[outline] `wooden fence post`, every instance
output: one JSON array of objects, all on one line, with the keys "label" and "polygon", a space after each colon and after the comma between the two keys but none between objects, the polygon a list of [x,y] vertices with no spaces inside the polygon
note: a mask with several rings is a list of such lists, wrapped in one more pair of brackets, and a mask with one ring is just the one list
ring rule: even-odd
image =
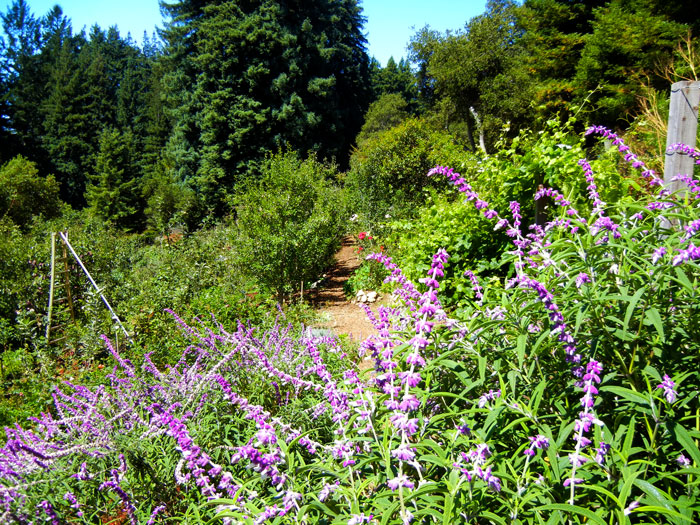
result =
[{"label": "wooden fence post", "polygon": [[695,159],[668,149],[674,144],[680,143],[695,148],[698,120],[698,109],[700,105],[700,81],[682,81],[672,84],[671,92],[664,172],[664,178],[665,186],[673,192],[686,186],[682,182],[670,180],[678,174],[692,176]]}]

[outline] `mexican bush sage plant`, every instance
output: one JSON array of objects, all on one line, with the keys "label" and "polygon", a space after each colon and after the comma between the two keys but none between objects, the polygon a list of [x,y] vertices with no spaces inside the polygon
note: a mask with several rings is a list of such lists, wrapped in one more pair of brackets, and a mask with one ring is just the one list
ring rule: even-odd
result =
[{"label": "mexican bush sage plant", "polygon": [[[600,200],[594,172],[586,160],[580,162],[590,206],[576,208],[555,188],[542,188],[537,197],[550,197],[549,221],[538,225],[524,225],[517,201],[505,213],[484,202],[463,176],[446,167],[436,167],[429,175],[445,178],[464,193],[465,206],[474,206],[512,241],[513,249],[504,256],[513,271],[503,282],[483,281],[473,269],[464,276],[474,301],[457,315],[446,312],[440,299],[440,281],[452,255],[438,250],[424,278],[413,284],[383,252],[368,257],[386,268],[398,302],[367,312],[377,331],[360,345],[360,353],[372,359],[374,369],[361,373],[332,339],[320,339],[277,326],[266,332],[241,324],[234,328],[177,321],[191,340],[178,364],[159,371],[147,357],[139,368],[110,347],[117,362],[108,384],[94,390],[67,384],[56,391],[54,412],[36,418],[30,428],[12,427],[0,455],[0,494],[4,521],[85,522],[118,514],[127,520],[152,523],[205,517],[232,524],[288,523],[379,524],[438,523],[695,523],[698,519],[700,343],[697,234],[700,228],[696,181],[686,174],[686,193],[671,195],[616,134],[599,127],[589,131],[612,140],[644,183],[645,190],[614,206]],[[164,487],[159,498],[147,486]]]}]

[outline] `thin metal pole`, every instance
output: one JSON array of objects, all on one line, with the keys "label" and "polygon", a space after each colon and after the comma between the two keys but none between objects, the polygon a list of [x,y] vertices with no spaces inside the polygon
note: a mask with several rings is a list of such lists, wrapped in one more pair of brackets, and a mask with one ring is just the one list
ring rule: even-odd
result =
[{"label": "thin metal pole", "polygon": [[66,235],[62,232],[59,235],[72,254],[95,289],[100,295],[100,297],[111,314],[113,319],[117,322],[120,327],[129,341],[133,341],[131,338],[107,300],[94,280],[69,242]]}]

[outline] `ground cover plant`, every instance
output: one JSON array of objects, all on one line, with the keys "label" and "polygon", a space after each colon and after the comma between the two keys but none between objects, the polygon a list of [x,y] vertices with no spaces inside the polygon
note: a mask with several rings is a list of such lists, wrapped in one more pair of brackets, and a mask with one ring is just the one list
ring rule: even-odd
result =
[{"label": "ground cover plant", "polygon": [[157,369],[147,355],[138,367],[105,341],[116,362],[107,384],[92,389],[66,383],[55,391],[55,411],[35,418],[29,427],[7,428],[7,441],[0,454],[1,521],[77,523],[113,518],[134,523],[170,522],[387,524],[400,523],[695,523],[698,517],[700,344],[699,279],[700,182],[682,174],[687,190],[670,196],[654,173],[632,154],[618,136],[603,128],[591,128],[588,134],[604,136],[616,146],[641,180],[639,192],[610,206],[601,200],[595,175],[585,158],[579,161],[587,203],[543,186],[536,197],[550,197],[557,211],[546,224],[525,231],[518,202],[509,203],[509,212],[492,208],[460,174],[447,167],[435,167],[430,176],[453,183],[475,207],[511,240],[514,248],[503,256],[514,271],[495,286],[467,270],[464,276],[474,295],[456,317],[445,311],[439,299],[440,282],[452,255],[440,249],[419,283],[411,283],[390,258],[380,252],[369,256],[388,270],[400,303],[370,314],[379,332],[362,343],[360,351],[374,357],[375,369],[362,375],[332,340],[278,326],[263,331],[240,323],[232,329],[206,320],[192,327],[175,317],[190,342],[175,366]]}]

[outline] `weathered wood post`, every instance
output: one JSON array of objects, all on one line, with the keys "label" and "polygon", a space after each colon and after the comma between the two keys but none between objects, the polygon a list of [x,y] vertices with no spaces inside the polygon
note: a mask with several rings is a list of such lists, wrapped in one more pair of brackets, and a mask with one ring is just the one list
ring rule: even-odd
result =
[{"label": "weathered wood post", "polygon": [[672,84],[670,104],[664,173],[665,186],[673,192],[685,186],[682,182],[670,180],[678,174],[693,176],[694,159],[686,155],[668,150],[674,144],[680,143],[695,148],[698,120],[698,109],[700,105],[700,81],[683,81]]}]

